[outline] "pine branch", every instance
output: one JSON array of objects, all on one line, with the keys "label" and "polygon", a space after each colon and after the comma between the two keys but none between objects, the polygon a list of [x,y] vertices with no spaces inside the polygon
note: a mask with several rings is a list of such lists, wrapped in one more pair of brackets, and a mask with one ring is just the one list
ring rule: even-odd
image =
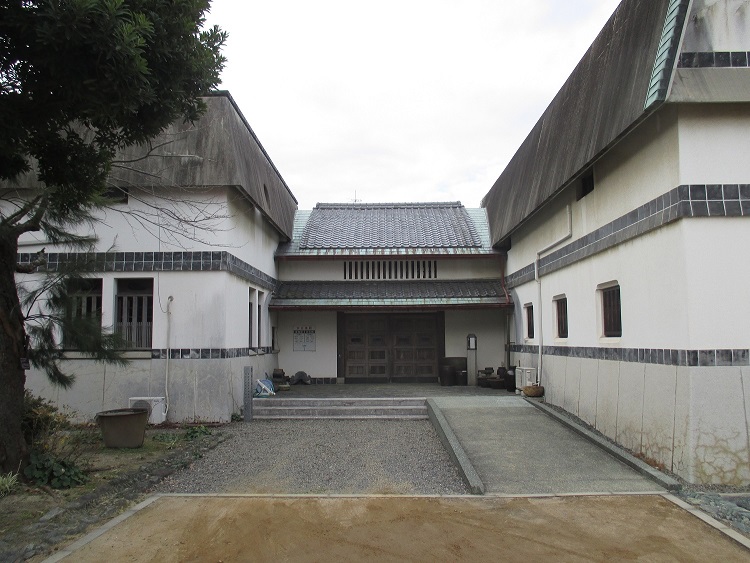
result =
[{"label": "pine branch", "polygon": [[46,249],[43,248],[36,254],[37,258],[31,262],[22,264],[17,263],[15,269],[17,273],[32,273],[39,267],[47,264],[46,253]]}]

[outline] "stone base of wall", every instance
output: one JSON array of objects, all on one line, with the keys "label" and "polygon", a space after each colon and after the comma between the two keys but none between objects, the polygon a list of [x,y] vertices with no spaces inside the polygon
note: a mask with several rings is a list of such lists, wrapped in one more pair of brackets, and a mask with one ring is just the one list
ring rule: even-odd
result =
[{"label": "stone base of wall", "polygon": [[[676,366],[544,355],[541,379],[548,403],[562,407],[651,463],[668,469],[691,483],[733,485],[750,485],[750,367],[729,366],[701,367]],[[537,354],[514,353],[514,363],[537,368]]]},{"label": "stone base of wall", "polygon": [[253,381],[270,375],[277,366],[277,356],[272,353],[258,356],[208,359],[147,359],[134,359],[125,367],[100,364],[90,360],[69,360],[63,365],[65,372],[76,374],[76,382],[68,391],[51,385],[42,371],[32,370],[27,372],[26,387],[34,393],[52,401],[61,409],[68,411],[80,422],[92,420],[99,411],[129,407],[128,397],[156,396],[169,398],[167,421],[172,422],[230,422],[232,414],[240,412],[243,405],[245,368],[252,368]]}]

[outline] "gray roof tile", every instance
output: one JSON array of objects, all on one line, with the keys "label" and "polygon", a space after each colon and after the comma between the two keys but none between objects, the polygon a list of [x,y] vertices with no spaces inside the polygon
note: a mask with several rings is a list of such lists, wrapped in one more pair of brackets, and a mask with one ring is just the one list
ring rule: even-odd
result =
[{"label": "gray roof tile", "polygon": [[300,307],[382,306],[437,305],[448,307],[475,305],[508,305],[500,280],[468,280],[424,281],[400,281],[378,282],[354,281],[350,282],[328,281],[291,281],[281,282],[274,293],[271,302],[271,308]]},{"label": "gray roof tile", "polygon": [[474,223],[464,207],[458,202],[446,203],[349,204],[318,204],[311,213],[299,240],[300,250],[321,249],[370,249],[481,248],[482,241]]}]

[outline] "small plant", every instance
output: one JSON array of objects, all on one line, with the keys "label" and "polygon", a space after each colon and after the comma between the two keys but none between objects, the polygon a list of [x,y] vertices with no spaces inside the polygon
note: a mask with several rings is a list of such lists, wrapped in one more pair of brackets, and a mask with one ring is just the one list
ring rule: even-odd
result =
[{"label": "small plant", "polygon": [[211,435],[211,430],[204,425],[201,425],[188,428],[185,434],[185,439],[190,440],[194,440],[203,436]]},{"label": "small plant", "polygon": [[242,415],[241,413],[235,412],[231,414],[231,421],[234,422],[239,422],[243,420]]},{"label": "small plant", "polygon": [[18,474],[10,472],[6,475],[0,475],[0,497],[3,497],[13,492],[16,487],[18,483]]},{"label": "small plant", "polygon": [[48,485],[56,489],[64,489],[83,484],[87,481],[87,477],[79,467],[71,461],[56,458],[45,452],[36,451],[32,451],[29,464],[24,471],[25,476],[33,481],[40,486]]},{"label": "small plant", "polygon": [[180,439],[180,437],[174,434],[163,432],[152,435],[152,441],[164,443],[167,445],[166,448],[167,450],[171,450],[175,448]]}]

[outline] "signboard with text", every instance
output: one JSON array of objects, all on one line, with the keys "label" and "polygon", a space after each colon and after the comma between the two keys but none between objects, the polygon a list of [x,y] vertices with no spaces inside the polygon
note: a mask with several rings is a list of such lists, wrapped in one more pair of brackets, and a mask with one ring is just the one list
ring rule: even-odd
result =
[{"label": "signboard with text", "polygon": [[315,328],[310,326],[303,326],[294,328],[293,351],[316,351],[316,335]]}]

